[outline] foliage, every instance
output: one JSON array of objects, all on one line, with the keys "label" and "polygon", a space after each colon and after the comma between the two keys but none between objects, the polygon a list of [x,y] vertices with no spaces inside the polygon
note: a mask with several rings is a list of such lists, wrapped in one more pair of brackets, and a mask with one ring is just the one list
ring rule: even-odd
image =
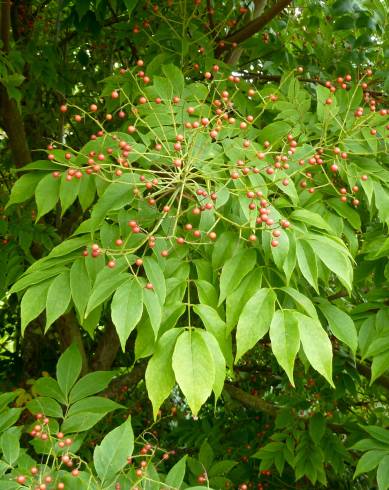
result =
[{"label": "foliage", "polygon": [[[50,354],[31,375],[36,379],[30,394],[28,376],[22,382],[22,396],[4,396],[2,446],[6,484],[27,471],[43,455],[31,480],[45,477],[47,465],[67,487],[118,488],[129,483],[136,488],[238,487],[242,490],[255,483],[258,488],[389,488],[388,466],[387,401],[389,239],[388,78],[388,6],[386,1],[230,2],[208,2],[76,2],[37,4],[12,16],[13,42],[3,37],[0,77],[4,96],[27,129],[24,144],[38,152],[33,162],[21,161],[7,114],[0,114],[0,123],[8,135],[11,152],[4,145],[4,174],[0,290],[8,317],[14,301],[20,303],[20,319],[2,332],[6,348],[13,353],[3,364],[20,361],[44,341]],[[33,414],[48,419],[44,431],[25,425],[34,438],[28,442],[17,422],[24,406]],[[157,426],[162,446],[169,445],[182,456],[171,468],[165,456],[157,463],[158,443],[147,442]],[[133,451],[133,427],[145,459],[138,467],[126,464]],[[92,454],[87,448],[89,433],[100,442],[102,423],[107,434]],[[63,471],[63,455],[69,453],[77,470],[74,476]],[[125,407],[139,414],[123,423],[117,413]],[[70,448],[60,445],[59,431],[72,441]],[[29,28],[22,31],[20,19],[34,19]],[[36,125],[36,105],[43,115]],[[57,365],[52,359],[63,351]]]}]

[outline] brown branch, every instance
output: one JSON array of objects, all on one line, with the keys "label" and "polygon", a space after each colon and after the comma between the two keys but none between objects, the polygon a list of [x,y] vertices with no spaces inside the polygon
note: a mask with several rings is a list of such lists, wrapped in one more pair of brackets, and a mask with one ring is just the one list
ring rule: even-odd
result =
[{"label": "brown branch", "polygon": [[147,365],[145,361],[135,365],[131,371],[113,380],[108,388],[104,391],[104,395],[110,398],[114,398],[117,394],[121,387],[126,386],[130,389],[134,389],[144,376]]},{"label": "brown branch", "polygon": [[[58,45],[61,46],[65,45],[80,33],[80,31],[75,30],[70,32],[63,38],[59,40]],[[113,25],[121,21],[122,20],[126,20],[126,15],[122,15],[118,17],[117,16],[106,20],[103,24],[102,27],[108,27]]]},{"label": "brown branch", "polygon": [[60,317],[56,322],[56,330],[58,334],[60,343],[61,350],[63,351],[73,343],[76,343],[78,347],[82,357],[83,363],[82,373],[85,374],[88,372],[88,360],[84,346],[83,340],[81,334],[80,328],[73,312],[69,312]]},{"label": "brown branch", "polygon": [[276,4],[261,15],[258,18],[254,19],[243,27],[223,40],[225,45],[219,47],[217,54],[220,55],[230,44],[235,43],[240,43],[248,39],[258,32],[289,5],[294,0],[279,0]]},{"label": "brown branch", "polygon": [[[357,362],[356,367],[357,371],[364,376],[369,379],[371,379],[371,367],[367,365],[360,362]],[[380,385],[385,388],[389,390],[389,377],[387,376],[381,376],[375,380],[375,383]]]},{"label": "brown branch", "polygon": [[213,16],[213,11],[211,3],[211,0],[207,0],[207,8],[209,24],[210,30],[213,31],[215,27]]},{"label": "brown branch", "polygon": [[110,321],[106,326],[103,334],[99,340],[96,350],[92,366],[93,366],[93,370],[109,370],[112,366],[120,347],[119,339],[114,324]]},{"label": "brown branch", "polygon": [[237,387],[227,382],[224,384],[224,388],[229,395],[234,399],[240,402],[240,403],[248,408],[252,409],[269,414],[270,416],[275,417],[277,413],[278,409],[276,406],[266,401],[259,397],[252,395]]},{"label": "brown branch", "polygon": [[[239,47],[237,47],[231,51],[227,58],[227,63],[231,65],[236,65],[239,60],[244,50]],[[267,3],[267,0],[255,0],[254,5],[255,3],[255,7],[252,19],[253,20],[261,16],[262,15]]]}]

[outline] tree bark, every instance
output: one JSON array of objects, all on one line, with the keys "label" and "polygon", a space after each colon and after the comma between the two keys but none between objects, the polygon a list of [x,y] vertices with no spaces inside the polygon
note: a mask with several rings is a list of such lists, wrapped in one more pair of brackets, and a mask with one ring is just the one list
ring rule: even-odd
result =
[{"label": "tree bark", "polygon": [[[5,86],[0,85],[0,123],[8,136],[9,144],[14,162],[17,167],[23,166],[31,161],[31,156],[27,141],[23,120],[15,100],[10,98]],[[0,13],[1,17],[0,28],[1,30],[0,37],[2,41],[2,50],[5,55],[9,52],[10,46],[10,35],[11,25],[10,18],[11,0],[3,0]]]},{"label": "tree bark", "polygon": [[267,10],[261,15],[247,24],[243,27],[223,40],[225,44],[217,50],[217,57],[233,43],[240,43],[251,37],[258,32],[283,10],[287,6],[292,3],[292,0],[279,0],[274,6]]},{"label": "tree bark", "polygon": [[278,409],[276,406],[266,401],[259,397],[252,395],[237,387],[227,382],[224,384],[224,388],[229,395],[234,399],[238,401],[243,405],[249,408],[266,413],[274,418],[276,416]]},{"label": "tree bark", "polygon": [[[266,6],[267,2],[267,0],[255,0],[254,5],[255,3],[255,7],[252,19],[254,20],[255,19],[261,16]],[[243,53],[243,49],[239,47],[236,47],[231,53],[228,58],[227,64],[236,65],[238,62],[240,58]]]},{"label": "tree bark", "polygon": [[57,332],[59,337],[60,345],[62,351],[66,350],[71,344],[76,343],[78,347],[81,354],[83,363],[82,368],[82,375],[86,374],[88,371],[88,358],[86,353],[79,326],[77,321],[73,312],[70,312],[65,314],[56,321]]},{"label": "tree bark", "polygon": [[112,366],[120,347],[120,344],[116,329],[112,322],[109,322],[106,326],[103,334],[98,342],[92,366],[94,370],[109,370]]},{"label": "tree bark", "polygon": [[120,388],[124,386],[128,386],[130,390],[136,387],[137,384],[141,381],[144,376],[147,364],[147,363],[143,361],[135,365],[131,371],[113,380],[109,386],[104,392],[104,395],[110,398],[114,398],[118,392]]}]

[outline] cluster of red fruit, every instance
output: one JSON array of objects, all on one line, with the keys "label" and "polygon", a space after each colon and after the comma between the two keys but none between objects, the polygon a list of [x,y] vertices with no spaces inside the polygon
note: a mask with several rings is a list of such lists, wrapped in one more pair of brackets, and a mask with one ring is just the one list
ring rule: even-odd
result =
[{"label": "cluster of red fruit", "polygon": [[[39,423],[35,424],[33,428],[29,433],[31,437],[38,438],[44,441],[52,440],[52,442],[57,444],[60,449],[69,448],[73,443],[73,439],[66,437],[62,432],[58,432],[54,438],[50,433],[49,426],[50,419],[41,413],[36,413],[35,418]],[[54,479],[51,475],[47,475],[41,474],[40,470],[34,465],[30,470],[31,477],[27,477],[26,475],[18,475],[16,478],[17,483],[24,485],[28,480],[28,478],[33,478],[31,484],[34,485],[34,482],[37,478],[39,481],[34,488],[34,490],[47,490]],[[72,468],[74,464],[69,454],[63,454],[60,458],[61,464],[63,464],[70,468]],[[72,476],[77,477],[79,474],[79,468],[73,468],[71,472]],[[65,485],[63,482],[59,482],[56,487],[59,490],[65,489]]]},{"label": "cluster of red fruit", "polygon": [[[114,142],[111,147],[89,152],[85,157],[87,161],[85,174],[98,173],[109,180],[112,170],[119,178],[126,170],[133,173],[150,172],[153,176],[139,175],[139,182],[132,185],[132,192],[137,199],[146,199],[148,205],[155,207],[159,205],[163,220],[168,217],[173,199],[169,200],[178,184],[185,186],[191,180],[191,185],[185,188],[180,205],[189,204],[187,211],[199,216],[202,212],[211,211],[218,196],[217,191],[210,191],[209,187],[215,184],[208,176],[203,176],[190,156],[191,145],[196,135],[176,133],[175,141],[156,139],[153,148],[140,153],[127,141],[102,129],[91,136],[92,141],[100,138],[103,145],[109,136]],[[226,175],[223,182],[228,190],[229,179],[241,182],[242,188],[234,192],[243,193],[250,201],[248,205],[249,210],[258,212],[254,225],[271,232],[271,246],[278,247],[282,228],[289,228],[288,220],[278,220],[270,216],[271,202],[246,179],[251,174],[265,173],[269,176],[274,176],[273,181],[267,184],[268,188],[280,184],[286,187],[290,184],[290,178],[282,177],[277,182],[276,171],[288,170],[300,143],[289,133],[285,139],[282,151],[273,151],[271,141],[263,141],[263,148],[255,149],[256,143],[247,138],[242,141],[242,159],[237,160],[235,169],[225,164]],[[226,80],[233,84],[233,90],[219,90],[216,83],[211,100],[214,116],[193,118],[182,123],[186,129],[208,133],[212,141],[217,141],[221,130],[227,126],[238,127],[244,133],[256,119],[251,115],[241,116],[234,106],[234,96],[239,90],[240,77],[230,74]],[[191,222],[182,223],[183,230],[191,235],[180,236],[179,232],[171,237],[165,237],[179,245],[192,242],[190,236],[196,239],[206,236],[211,242],[217,239],[217,234],[213,227],[206,232],[195,228]],[[335,161],[320,147],[313,156],[298,161],[299,165],[323,166],[328,160],[332,160],[329,167],[332,173],[339,172],[339,161]],[[140,115],[140,107],[152,103],[142,94],[132,106],[130,111],[136,120],[127,126],[127,132],[135,138],[140,134],[137,127],[139,123],[147,125]],[[154,169],[143,170],[130,163],[129,155],[143,157],[161,151],[161,160]],[[158,237],[153,234],[159,231],[154,227],[152,234],[136,220],[130,220],[128,224],[132,234],[146,234],[145,240],[142,244],[154,249]],[[152,80],[145,73],[144,61],[140,59],[136,63],[135,73],[123,68],[119,72],[123,74],[129,73],[147,84]],[[304,177],[298,184],[312,194],[315,190],[312,172],[299,170],[293,173]],[[214,65],[203,74],[206,80],[223,78],[218,65]],[[71,166],[67,169],[66,181],[82,177],[84,169]],[[170,106],[168,112],[173,106],[181,103],[181,97],[173,96],[170,101],[157,96],[153,102]],[[244,152],[254,150],[261,165],[247,163]],[[347,89],[352,76],[348,74],[336,80],[340,88]],[[348,153],[337,147],[332,150],[337,159],[347,160]],[[115,247],[121,247],[121,254],[125,251],[127,239],[116,238]],[[203,179],[207,182],[208,192],[200,187],[195,189],[193,183]],[[189,117],[196,115],[200,106],[190,106],[185,109]],[[103,253],[98,244],[93,244],[91,252],[93,258]],[[244,88],[250,101],[257,96],[257,91],[252,88]],[[339,191],[341,202],[347,202],[348,191],[342,186]],[[351,192],[351,202],[355,207],[360,204],[353,194],[359,189],[354,186]],[[251,242],[257,241],[256,230],[251,228],[251,233],[245,239]],[[177,220],[186,217],[181,205],[175,212]],[[119,99],[121,89],[115,89],[110,93],[113,100]],[[120,119],[128,117],[122,106],[116,112]],[[96,113],[99,109],[97,104],[90,104],[90,113]],[[278,95],[272,94],[267,97],[270,103],[277,101]],[[326,86],[333,92],[338,88],[330,82],[325,82]],[[169,248],[159,252],[163,258],[169,255]],[[108,267],[115,267],[115,261],[112,257],[108,262]],[[66,152],[65,157],[70,163],[73,155]],[[66,113],[69,107],[62,105],[60,110]],[[358,107],[355,115],[359,118],[361,112]],[[105,115],[106,120],[112,120],[112,115]],[[57,179],[60,175],[57,170],[53,175]],[[365,181],[368,177],[364,174],[360,180]],[[56,159],[51,152],[48,159]],[[251,227],[237,224],[242,229]],[[368,70],[366,75],[371,77],[372,71]],[[382,116],[387,113],[385,109],[381,109]],[[371,135],[378,133],[373,127]],[[312,182],[310,187],[306,179]],[[84,255],[90,253],[85,249]],[[298,67],[300,74],[303,69]]]}]

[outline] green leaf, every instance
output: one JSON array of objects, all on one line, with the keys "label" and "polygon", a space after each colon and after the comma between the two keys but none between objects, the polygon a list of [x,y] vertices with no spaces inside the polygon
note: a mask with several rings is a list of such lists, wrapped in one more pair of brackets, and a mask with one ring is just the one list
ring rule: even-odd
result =
[{"label": "green leaf", "polygon": [[212,464],[214,460],[215,455],[213,450],[211,446],[207,440],[206,441],[205,439],[200,448],[199,453],[198,459],[201,465],[207,470],[209,469]]},{"label": "green leaf", "polygon": [[358,441],[349,449],[352,449],[358,451],[363,451],[374,450],[379,449],[384,450],[388,449],[386,445],[375,440],[367,438]]},{"label": "green leaf", "polygon": [[47,397],[37,397],[28,402],[26,406],[30,412],[34,414],[38,413],[42,413],[48,417],[63,418],[63,412],[61,407],[59,403],[55,400],[51,398]]},{"label": "green leaf", "polygon": [[277,310],[274,315],[270,325],[270,330],[269,334],[271,342],[271,346],[273,353],[281,367],[284,369],[292,385],[294,386],[293,371],[295,359],[300,346],[300,337],[297,322],[293,314],[290,310]]},{"label": "green leaf", "polygon": [[179,68],[172,64],[168,64],[166,65],[162,65],[162,70],[170,84],[172,88],[172,96],[181,96],[184,89],[185,83],[183,74]]},{"label": "green leaf", "polygon": [[46,214],[54,208],[58,200],[59,194],[60,179],[52,177],[52,174],[48,174],[40,180],[36,188],[35,193],[35,198],[37,206],[37,216],[36,221],[38,221],[42,216]]},{"label": "green leaf", "polygon": [[327,239],[326,242],[315,239],[310,239],[309,243],[317,256],[325,265],[329,269],[337,275],[341,283],[345,286],[348,291],[352,291],[352,281],[353,273],[350,260],[346,254],[339,251],[339,249],[331,245],[332,240]]},{"label": "green leaf", "polygon": [[358,345],[358,336],[356,328],[353,321],[350,316],[335,306],[330,304],[327,300],[319,299],[319,307],[326,318],[333,333],[338,339],[348,345],[355,356]]},{"label": "green leaf", "polygon": [[33,196],[38,183],[45,174],[37,172],[35,173],[28,173],[20,177],[15,183],[12,188],[9,200],[6,206],[6,210],[10,206],[14,204],[18,204],[23,202],[29,199]]},{"label": "green leaf", "polygon": [[213,391],[215,395],[215,402],[217,401],[221,394],[223,390],[226,374],[226,361],[221,349],[217,340],[213,334],[209,332],[204,330],[200,330],[199,332],[203,337],[212,355],[215,368],[215,377],[213,385]]},{"label": "green leaf", "polygon": [[74,261],[74,262],[70,270],[70,284],[72,299],[81,322],[84,318],[85,311],[90,294],[91,288],[91,282],[86,267],[85,260],[81,259]]},{"label": "green leaf", "polygon": [[22,298],[20,308],[21,306],[21,332],[23,336],[26,327],[30,322],[36,318],[42,313],[46,306],[47,293],[50,285],[52,281],[45,281],[32,286],[26,290]]},{"label": "green leaf", "polygon": [[371,368],[371,379],[370,384],[371,384],[379,377],[386,372],[389,368],[389,351],[387,351],[374,357],[372,361]]},{"label": "green leaf", "polygon": [[121,271],[115,269],[103,268],[97,275],[85,310],[84,318],[87,318],[90,313],[98,306],[110,298],[113,293],[129,278],[128,274],[120,272]]},{"label": "green leaf", "polygon": [[307,209],[299,209],[294,211],[290,216],[290,219],[299,221],[309,226],[311,226],[328,231],[332,235],[334,232],[330,225],[318,214]]},{"label": "green leaf", "polygon": [[96,192],[95,176],[91,175],[83,175],[80,181],[80,186],[79,190],[78,197],[82,210],[84,211],[89,208],[92,204],[94,200]]},{"label": "green leaf", "polygon": [[226,297],[234,291],[239,285],[242,279],[254,268],[256,261],[256,251],[253,249],[246,249],[232,257],[225,263],[222,269],[220,279],[220,290],[219,305],[224,301]]},{"label": "green leaf", "polygon": [[300,306],[307,314],[313,318],[318,319],[317,313],[313,303],[309,298],[295,289],[290,287],[283,287],[279,289],[288,294],[295,301],[296,305]]},{"label": "green leaf", "polygon": [[239,235],[235,232],[229,231],[222,234],[215,243],[212,253],[212,265],[214,269],[218,269],[239,250]]},{"label": "green leaf", "polygon": [[0,394],[0,413],[4,411],[7,407],[7,405],[13,401],[19,395],[18,391],[13,391],[15,392],[8,392]]},{"label": "green leaf", "polygon": [[272,289],[262,288],[257,291],[244,306],[238,322],[237,328],[236,339],[237,345],[235,363],[249,350],[268,332],[273,315],[276,296]]},{"label": "green leaf", "polygon": [[309,420],[309,433],[312,440],[318,446],[321,440],[324,435],[326,426],[326,421],[322,414],[320,413],[315,413]]},{"label": "green leaf", "polygon": [[184,479],[186,468],[186,463],[187,455],[185,455],[170,469],[166,477],[165,481],[165,485],[169,486],[173,488],[181,488]]},{"label": "green leaf", "polygon": [[144,289],[143,294],[143,301],[147,311],[149,317],[150,323],[154,332],[154,335],[157,336],[162,319],[162,308],[156,295],[155,291],[147,289]]},{"label": "green leaf", "polygon": [[217,309],[218,299],[218,295],[216,289],[213,284],[209,283],[208,281],[202,280],[195,281],[197,289],[199,299],[200,303],[210,306]]},{"label": "green leaf", "polygon": [[174,350],[172,360],[172,364],[177,382],[186,398],[189,406],[195,416],[210,395],[212,391],[215,379],[215,368],[212,354],[207,345],[202,335],[196,329],[189,331],[184,331],[177,340]]},{"label": "green leaf", "polygon": [[[64,256],[72,252],[80,249],[89,243],[90,243],[90,238],[84,235],[82,236],[68,239],[56,246],[51,250],[48,256],[50,258],[59,257]],[[92,259],[95,260],[97,259]]]},{"label": "green leaf", "polygon": [[0,441],[0,446],[3,452],[3,458],[8,464],[12,466],[17,460],[19,456],[20,450],[20,446],[19,441],[21,432],[19,427],[12,427],[5,431],[2,435]]},{"label": "green leaf", "polygon": [[105,414],[117,409],[123,408],[123,406],[108,398],[100,396],[88,396],[90,397],[83,398],[72,404],[70,408],[67,413],[67,417],[69,417],[88,412],[89,413],[94,413]]},{"label": "green leaf", "polygon": [[72,387],[77,380],[81,372],[82,366],[82,358],[79,350],[75,342],[61,355],[58,361],[57,365],[56,372],[58,383],[66,398],[67,397]]},{"label": "green leaf", "polygon": [[1,414],[0,419],[0,433],[6,430],[17,422],[23,410],[22,408],[10,408]]},{"label": "green leaf", "polygon": [[194,305],[193,309],[196,314],[200,317],[204,325],[207,329],[212,331],[215,327],[216,330],[221,329],[225,329],[226,326],[224,321],[220,317],[219,313],[213,308],[210,306],[201,304],[199,305]]},{"label": "green leaf", "polygon": [[291,129],[291,126],[287,123],[283,121],[277,121],[267,125],[265,128],[259,131],[259,140],[262,144],[265,141],[269,141],[273,145],[274,145],[283,138],[287,136]]},{"label": "green leaf", "polygon": [[100,445],[96,446],[93,456],[93,460],[96,471],[103,484],[112,480],[114,476],[118,473],[128,464],[127,459],[132,455],[134,447],[134,436],[131,424],[131,420],[129,417],[124,423],[107,434],[102,441]]},{"label": "green leaf", "polygon": [[[29,273],[27,269],[26,274],[20,278],[13,286],[9,292],[12,293],[19,292],[28,287],[41,282],[54,276],[57,276],[63,272],[65,272],[68,270],[61,264],[51,267],[48,269],[43,270],[39,270]],[[37,261],[34,265],[38,262]]]},{"label": "green leaf", "polygon": [[116,291],[113,297],[111,305],[111,317],[117,331],[123,352],[124,352],[127,340],[131,333],[142,317],[143,307],[143,289],[139,282],[136,278],[132,277],[120,286]]},{"label": "green leaf", "polygon": [[236,326],[243,308],[245,304],[261,286],[262,280],[262,273],[261,269],[255,269],[243,279],[237,289],[231,294],[227,296],[226,303],[226,320],[228,332],[231,332]]},{"label": "green leaf", "polygon": [[369,451],[362,455],[358,462],[354,473],[353,478],[355,478],[361,474],[366,473],[376,468],[383,459],[387,455],[385,451],[379,450],[373,450]]},{"label": "green leaf", "polygon": [[123,2],[126,7],[127,11],[127,15],[130,16],[132,12],[137,5],[139,0],[123,0]]},{"label": "green leaf", "polygon": [[159,299],[160,304],[162,305],[165,303],[166,295],[166,285],[164,275],[162,270],[157,261],[152,257],[146,256],[143,260],[143,266],[146,273],[147,277],[152,285]]},{"label": "green leaf", "polygon": [[69,398],[69,402],[73,403],[84,398],[102,391],[107,387],[115,375],[115,372],[111,371],[97,371],[95,372],[89,373],[77,381],[77,382],[73,387],[70,392]]},{"label": "green leaf", "polygon": [[123,208],[126,205],[130,204],[134,198],[132,191],[132,187],[136,182],[135,174],[131,173],[123,174],[123,175],[107,186],[104,192],[94,206],[91,213],[90,220],[90,226],[96,230],[105,218],[107,214],[115,210]]},{"label": "green leaf", "polygon": [[71,300],[70,279],[69,271],[65,271],[54,279],[51,283],[47,293],[46,306],[46,318],[45,333],[53,323],[56,320],[65,313]]},{"label": "green leaf", "polygon": [[367,432],[368,432],[370,436],[379,441],[388,445],[389,447],[389,430],[387,430],[381,427],[375,426],[363,426],[363,429]]},{"label": "green leaf", "polygon": [[346,219],[351,225],[355,230],[360,230],[361,226],[361,221],[359,213],[353,209],[346,203],[341,202],[338,198],[333,198],[326,201],[338,214]]},{"label": "green leaf", "polygon": [[302,240],[296,240],[296,249],[297,259],[298,265],[303,276],[314,289],[318,293],[318,275],[317,262],[316,257],[312,249],[308,243]]},{"label": "green leaf", "polygon": [[146,370],[145,377],[146,386],[148,394],[153,406],[153,413],[155,418],[163,401],[168,397],[174,387],[175,381],[174,373],[172,367],[172,357],[177,336],[181,333],[181,330],[173,328],[164,333],[159,340],[156,346],[154,354],[148,363]]},{"label": "green leaf", "polygon": [[107,413],[83,412],[72,416],[65,419],[61,427],[61,431],[65,433],[77,433],[86,431],[90,429],[96,425]]},{"label": "green leaf", "polygon": [[332,375],[332,345],[325,331],[318,320],[302,314],[296,311],[294,315],[297,321],[302,345],[305,354],[312,367],[325,377],[332,387],[333,386]]},{"label": "green leaf", "polygon": [[137,335],[135,341],[134,353],[135,355],[135,360],[150,356],[154,353],[155,341],[155,335],[149,320],[140,323],[137,328]]},{"label": "green leaf", "polygon": [[377,481],[379,490],[387,490],[389,487],[389,455],[386,455],[380,462],[378,466],[377,473]]},{"label": "green leaf", "polygon": [[61,217],[69,207],[73,204],[76,199],[79,192],[80,186],[80,179],[74,178],[68,182],[67,178],[67,174],[63,173],[61,179],[59,194],[60,201],[61,205]]},{"label": "green leaf", "polygon": [[231,344],[231,338],[227,330],[225,322],[221,319],[217,311],[213,308],[207,305],[201,305],[194,305],[193,310],[201,319],[207,331],[209,331],[216,339],[225,359],[231,367],[233,363]]},{"label": "green leaf", "polygon": [[42,396],[54,398],[54,399],[62,404],[66,404],[66,398],[64,394],[59,386],[58,382],[54,379],[48,376],[46,376],[38,379],[34,384],[34,388],[37,393]]},{"label": "green leaf", "polygon": [[276,247],[270,247],[274,262],[277,265],[278,269],[283,270],[283,266],[287,257],[290,255],[290,248],[288,234],[283,232],[278,239],[279,245]]},{"label": "green leaf", "polygon": [[389,226],[389,193],[379,182],[374,182],[374,187],[375,205],[377,209],[380,220],[385,223]]},{"label": "green leaf", "polygon": [[230,470],[238,464],[238,462],[237,461],[229,460],[221,460],[223,461],[218,461],[214,463],[211,467],[208,472],[210,478],[214,477],[215,476],[219,476],[224,475],[230,472]]}]

